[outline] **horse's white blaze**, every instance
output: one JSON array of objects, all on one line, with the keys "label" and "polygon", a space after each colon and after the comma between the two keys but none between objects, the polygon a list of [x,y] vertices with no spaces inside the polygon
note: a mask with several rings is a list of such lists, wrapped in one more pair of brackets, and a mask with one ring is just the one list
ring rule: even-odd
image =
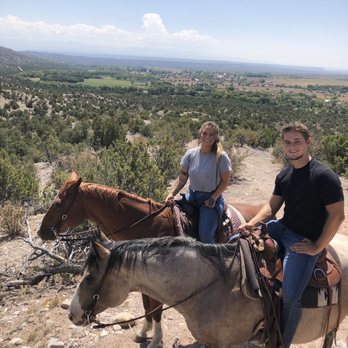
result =
[{"label": "horse's white blaze", "polygon": [[76,291],[70,304],[69,309],[69,317],[75,325],[82,324],[83,321],[85,321],[84,318],[84,312],[82,309],[80,304],[78,292]]}]

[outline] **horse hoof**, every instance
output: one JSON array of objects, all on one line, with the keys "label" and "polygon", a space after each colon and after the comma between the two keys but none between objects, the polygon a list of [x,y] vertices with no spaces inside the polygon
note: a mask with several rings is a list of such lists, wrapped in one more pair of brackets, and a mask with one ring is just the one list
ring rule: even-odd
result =
[{"label": "horse hoof", "polygon": [[162,341],[156,344],[153,342],[152,342],[146,347],[149,348],[163,348],[164,346],[163,347],[163,343]]},{"label": "horse hoof", "polygon": [[147,336],[145,334],[145,336],[140,334],[136,334],[134,338],[133,337],[134,342],[138,343],[142,343],[146,341],[147,340]]}]

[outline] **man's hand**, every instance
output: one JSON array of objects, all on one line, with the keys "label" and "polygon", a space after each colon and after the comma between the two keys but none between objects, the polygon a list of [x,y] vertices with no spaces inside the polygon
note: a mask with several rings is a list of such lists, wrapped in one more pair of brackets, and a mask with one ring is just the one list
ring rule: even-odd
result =
[{"label": "man's hand", "polygon": [[294,244],[290,247],[291,251],[302,254],[307,254],[312,256],[316,255],[323,250],[318,250],[318,249],[315,244],[311,241],[308,239],[306,238],[301,241]]},{"label": "man's hand", "polygon": [[250,232],[252,231],[254,227],[253,224],[251,224],[247,222],[248,223],[244,223],[239,226],[236,231],[237,232],[249,231]]}]

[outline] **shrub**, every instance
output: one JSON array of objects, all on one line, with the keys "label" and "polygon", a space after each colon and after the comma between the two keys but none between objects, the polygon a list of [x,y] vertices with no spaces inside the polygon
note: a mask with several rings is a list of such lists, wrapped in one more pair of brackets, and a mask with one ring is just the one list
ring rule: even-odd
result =
[{"label": "shrub", "polygon": [[39,185],[35,173],[35,169],[33,163],[28,160],[22,160],[15,156],[10,156],[4,151],[0,153],[0,203],[11,200],[14,201],[34,201],[38,198]]},{"label": "shrub", "polygon": [[243,163],[243,160],[247,157],[249,152],[247,149],[243,149],[235,147],[232,147],[232,148],[228,150],[226,149],[231,161],[233,172],[233,174],[231,178],[232,181],[234,177],[238,176],[241,171]]},{"label": "shrub", "polygon": [[272,155],[280,162],[284,165],[283,166],[287,165],[289,162],[285,156],[283,150],[281,141],[280,140],[276,142],[275,146],[272,151]]},{"label": "shrub", "polygon": [[24,236],[24,228],[25,212],[19,203],[7,202],[0,206],[0,232],[7,236],[11,239],[13,239],[19,236]]}]

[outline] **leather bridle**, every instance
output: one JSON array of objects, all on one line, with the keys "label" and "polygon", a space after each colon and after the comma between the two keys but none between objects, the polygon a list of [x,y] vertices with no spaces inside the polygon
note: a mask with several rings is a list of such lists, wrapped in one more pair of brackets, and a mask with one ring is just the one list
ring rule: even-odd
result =
[{"label": "leather bridle", "polygon": [[[163,210],[169,206],[169,205],[165,204],[151,213],[150,209],[150,213],[142,218],[131,224],[127,226],[123,227],[108,235],[106,236],[108,237],[134,227],[151,217],[157,215],[163,211]],[[63,222],[67,219],[69,210],[74,202],[78,192],[79,188],[77,188],[73,196],[64,212],[62,214],[59,220],[55,225],[51,227],[51,230],[58,239],[60,237],[59,232],[59,230]],[[80,232],[76,232],[77,235]]]},{"label": "leather bridle", "polygon": [[51,227],[51,231],[55,234],[56,238],[59,238],[59,230],[63,222],[67,219],[68,215],[69,212],[74,202],[78,192],[79,188],[78,187],[75,191],[74,189],[73,197],[71,197],[71,199],[68,205],[64,211],[61,215],[61,216],[57,223]]}]

